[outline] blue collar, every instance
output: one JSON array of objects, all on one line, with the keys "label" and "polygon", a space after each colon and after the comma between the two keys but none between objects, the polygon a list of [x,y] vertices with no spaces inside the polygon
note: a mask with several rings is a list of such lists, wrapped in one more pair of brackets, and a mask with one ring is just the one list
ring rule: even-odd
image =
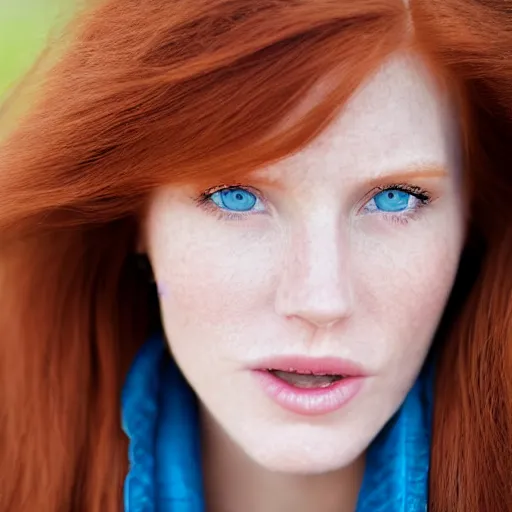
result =
[{"label": "blue collar", "polygon": [[[165,345],[161,339],[155,338],[146,343],[137,356],[125,384],[122,399],[122,416],[123,428],[130,441],[129,448],[130,469],[125,482],[124,492],[125,512],[205,512],[201,468],[199,424],[195,396],[168,355]],[[367,466],[356,512],[425,512],[427,508],[427,489],[429,464],[433,374],[432,365],[427,364],[400,409],[371,445],[367,455]]]}]

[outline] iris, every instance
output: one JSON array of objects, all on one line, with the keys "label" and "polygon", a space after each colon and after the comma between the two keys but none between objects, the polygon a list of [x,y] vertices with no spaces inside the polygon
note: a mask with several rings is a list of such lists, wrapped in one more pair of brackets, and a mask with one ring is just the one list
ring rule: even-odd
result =
[{"label": "iris", "polygon": [[257,197],[252,193],[242,188],[228,188],[216,192],[211,195],[211,199],[215,204],[221,208],[233,211],[242,212],[250,211],[256,205]]},{"label": "iris", "polygon": [[386,212],[398,212],[408,209],[411,194],[402,190],[394,189],[389,189],[376,194],[373,199],[378,210]]}]

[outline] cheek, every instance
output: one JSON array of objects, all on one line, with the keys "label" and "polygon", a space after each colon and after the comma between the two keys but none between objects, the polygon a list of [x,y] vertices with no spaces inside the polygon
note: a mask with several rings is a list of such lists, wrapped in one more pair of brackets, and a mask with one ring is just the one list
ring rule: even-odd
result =
[{"label": "cheek", "polygon": [[358,264],[355,270],[357,277],[358,306],[366,320],[367,333],[372,338],[371,349],[379,360],[387,360],[390,366],[399,369],[403,362],[414,366],[414,361],[420,363],[429,347],[442,315],[456,275],[463,239],[461,221],[455,217],[452,223],[446,223],[446,215],[443,222],[434,221],[428,225],[419,223],[408,225],[391,240],[378,237],[360,238]]},{"label": "cheek", "polygon": [[187,335],[207,329],[212,333],[231,325],[248,323],[257,312],[272,306],[272,291],[279,274],[281,254],[277,247],[278,241],[269,230],[245,229],[235,221],[227,226],[217,220],[211,220],[188,210],[182,213],[174,212],[173,217],[187,220],[178,222],[163,218],[155,219],[151,227],[151,258],[160,294],[160,300],[163,317],[167,332],[188,328]]}]

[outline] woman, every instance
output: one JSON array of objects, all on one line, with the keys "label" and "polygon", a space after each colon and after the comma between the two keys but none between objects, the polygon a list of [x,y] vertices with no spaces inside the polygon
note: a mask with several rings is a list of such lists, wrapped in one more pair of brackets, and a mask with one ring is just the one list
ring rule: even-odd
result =
[{"label": "woman", "polygon": [[454,511],[512,511],[512,393],[510,380],[512,215],[508,202],[512,191],[512,13],[508,2],[456,0],[281,0],[104,1],[78,16],[65,51],[49,73],[36,102],[4,142],[0,164],[1,398],[0,511],[283,511]]}]

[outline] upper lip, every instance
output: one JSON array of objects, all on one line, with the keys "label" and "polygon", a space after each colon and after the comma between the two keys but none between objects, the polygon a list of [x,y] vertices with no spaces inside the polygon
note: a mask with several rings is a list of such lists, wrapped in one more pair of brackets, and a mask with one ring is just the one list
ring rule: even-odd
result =
[{"label": "upper lip", "polygon": [[260,360],[252,366],[252,370],[272,370],[301,373],[319,375],[338,375],[354,377],[362,377],[367,374],[360,365],[352,361],[334,357],[322,357],[318,358],[303,356],[280,356]]}]

